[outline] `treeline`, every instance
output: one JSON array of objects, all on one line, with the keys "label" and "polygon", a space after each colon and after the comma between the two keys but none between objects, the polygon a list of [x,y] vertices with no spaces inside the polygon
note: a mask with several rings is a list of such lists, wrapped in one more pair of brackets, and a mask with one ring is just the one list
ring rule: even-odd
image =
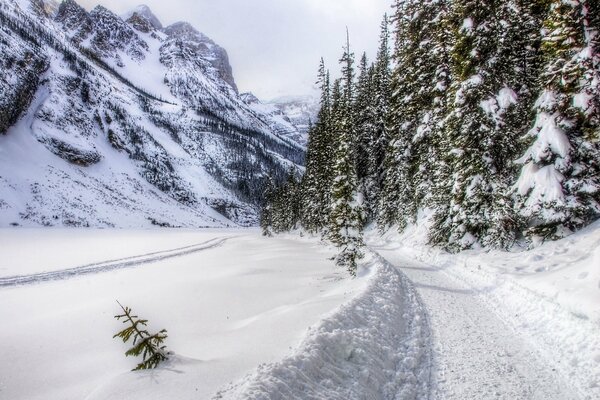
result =
[{"label": "treeline", "polygon": [[392,51],[388,51],[388,22],[383,22],[380,49],[373,65],[363,56],[356,71],[353,54],[348,43],[341,59],[342,77],[332,83],[322,61],[318,77],[322,92],[320,118],[310,132],[305,173],[300,182],[291,182],[279,188],[267,188],[270,201],[263,210],[262,226],[266,233],[301,227],[312,232],[321,232],[341,249],[338,261],[354,271],[362,242],[360,229],[373,222],[383,230],[396,226],[401,231],[416,221],[420,212],[427,210],[434,216],[429,235],[430,242],[454,252],[474,247],[509,248],[518,240],[538,241],[558,239],[595,221],[600,214],[600,3],[595,0],[501,0],[486,2],[474,0],[396,0],[390,24],[395,39]]}]

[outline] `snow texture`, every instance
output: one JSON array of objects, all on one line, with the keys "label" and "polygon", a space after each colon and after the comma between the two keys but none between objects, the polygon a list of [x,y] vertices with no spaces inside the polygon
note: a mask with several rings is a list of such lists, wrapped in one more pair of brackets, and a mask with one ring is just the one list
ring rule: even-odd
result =
[{"label": "snow texture", "polygon": [[[345,324],[366,324],[361,315],[351,316],[350,311],[360,312],[360,302],[352,303],[355,296],[365,297],[361,304],[373,308],[368,299],[372,282],[379,282],[375,270],[353,280],[330,260],[334,252],[313,239],[283,238],[263,238],[257,230],[76,230],[54,229],[0,229],[0,254],[7,255],[0,260],[0,280],[17,275],[64,274],[63,279],[0,287],[0,320],[5,321],[0,332],[0,399],[27,400],[190,399],[208,399],[230,383],[241,379],[261,364],[273,363],[286,357],[300,342],[309,326],[329,326],[321,319],[332,318],[331,328],[345,319]],[[128,346],[111,338],[122,326],[113,317],[119,310],[115,298],[149,321],[149,330],[168,329],[167,349],[176,355],[156,370],[131,372],[137,361],[122,355]],[[75,269],[90,264],[114,266],[118,259],[136,260],[136,264],[123,268]],[[338,318],[335,310],[348,301],[353,305]],[[350,341],[347,347],[338,347],[341,356],[348,356],[353,347]],[[390,284],[388,294],[404,298],[400,291],[392,293]],[[182,247],[190,247],[198,251],[185,253]],[[358,347],[353,354],[362,358]],[[394,321],[402,318],[395,313]],[[388,353],[379,355],[386,360]]]},{"label": "snow texture", "polygon": [[412,283],[377,255],[370,255],[359,271],[362,280],[365,274],[371,275],[368,288],[349,303],[311,329],[297,350],[290,356],[279,362],[261,366],[256,372],[230,388],[217,394],[216,399],[425,399],[429,398],[431,365],[428,321]]},{"label": "snow texture", "polygon": [[390,231],[382,240],[375,232],[370,232],[370,245],[407,275],[416,286],[429,315],[432,329],[436,388],[434,398],[457,399],[595,399],[600,397],[600,330],[600,313],[598,309],[600,300],[600,223],[596,223],[565,239],[547,243],[533,250],[513,252],[470,250],[457,255],[452,255],[426,245],[430,214],[423,213],[417,224],[408,228],[401,236]]}]

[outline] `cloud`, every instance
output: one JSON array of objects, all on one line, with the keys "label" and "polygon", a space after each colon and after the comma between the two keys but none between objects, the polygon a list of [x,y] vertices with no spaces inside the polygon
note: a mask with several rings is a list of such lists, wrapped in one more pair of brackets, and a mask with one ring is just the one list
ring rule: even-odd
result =
[{"label": "cloud", "polygon": [[[242,91],[251,91],[261,98],[268,99],[282,95],[303,94],[310,93],[320,57],[324,57],[333,73],[339,69],[337,63],[345,40],[345,26],[349,27],[352,47],[357,54],[366,51],[372,59],[378,46],[379,26],[383,14],[390,11],[391,0],[187,0],[144,0],[165,25],[182,20],[188,21],[222,46],[228,51],[238,85]],[[139,0],[80,0],[81,4],[89,10],[99,3],[120,14],[132,9],[139,4]]]}]

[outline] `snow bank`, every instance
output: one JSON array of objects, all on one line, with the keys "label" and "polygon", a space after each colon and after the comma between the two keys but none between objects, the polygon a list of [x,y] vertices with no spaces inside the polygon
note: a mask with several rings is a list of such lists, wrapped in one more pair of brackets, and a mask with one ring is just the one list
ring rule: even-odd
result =
[{"label": "snow bank", "polygon": [[454,255],[425,245],[429,221],[429,215],[422,215],[419,222],[400,235],[391,230],[382,238],[375,232],[369,232],[369,244],[395,248],[397,252],[430,265],[473,288],[489,288],[480,292],[481,301],[522,335],[530,339],[531,345],[539,349],[549,362],[577,391],[580,398],[591,399],[600,399],[600,221],[569,237],[559,241],[546,243],[532,250],[515,252],[473,250]]},{"label": "snow bank", "polygon": [[361,294],[310,330],[308,335],[292,355],[279,362],[260,366],[256,372],[218,394],[216,399],[424,399],[428,398],[431,368],[431,359],[428,321],[415,289],[409,280],[378,256],[370,254],[359,273],[371,275],[369,287]]}]

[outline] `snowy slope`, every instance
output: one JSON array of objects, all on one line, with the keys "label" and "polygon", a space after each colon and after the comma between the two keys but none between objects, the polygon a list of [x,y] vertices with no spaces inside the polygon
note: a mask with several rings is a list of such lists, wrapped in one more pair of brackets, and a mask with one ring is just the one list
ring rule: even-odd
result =
[{"label": "snowy slope", "polygon": [[297,125],[279,108],[276,105],[260,101],[253,93],[243,93],[240,96],[245,103],[261,117],[269,125],[272,130],[282,137],[285,137],[303,146],[307,145],[308,138],[307,125],[306,127],[301,123]]},{"label": "snowy slope", "polygon": [[318,114],[320,108],[319,99],[309,95],[307,96],[286,96],[277,98],[269,101],[267,104],[274,107],[278,110],[297,128],[301,135],[300,142],[306,145],[308,138],[308,130],[311,124],[316,123]]},{"label": "snowy slope", "polygon": [[256,222],[256,205],[260,202],[263,183],[269,175],[282,180],[292,164],[302,163],[302,148],[277,134],[252,110],[237,95],[225,51],[187,24],[156,30],[147,10],[134,13],[125,21],[105,8],[97,7],[90,14],[71,0],[61,3],[54,20],[44,13],[38,15],[29,0],[11,1],[0,4],[3,27],[0,31],[1,68],[0,77],[0,224],[139,227],[154,224],[176,226],[206,226],[247,225]]}]

